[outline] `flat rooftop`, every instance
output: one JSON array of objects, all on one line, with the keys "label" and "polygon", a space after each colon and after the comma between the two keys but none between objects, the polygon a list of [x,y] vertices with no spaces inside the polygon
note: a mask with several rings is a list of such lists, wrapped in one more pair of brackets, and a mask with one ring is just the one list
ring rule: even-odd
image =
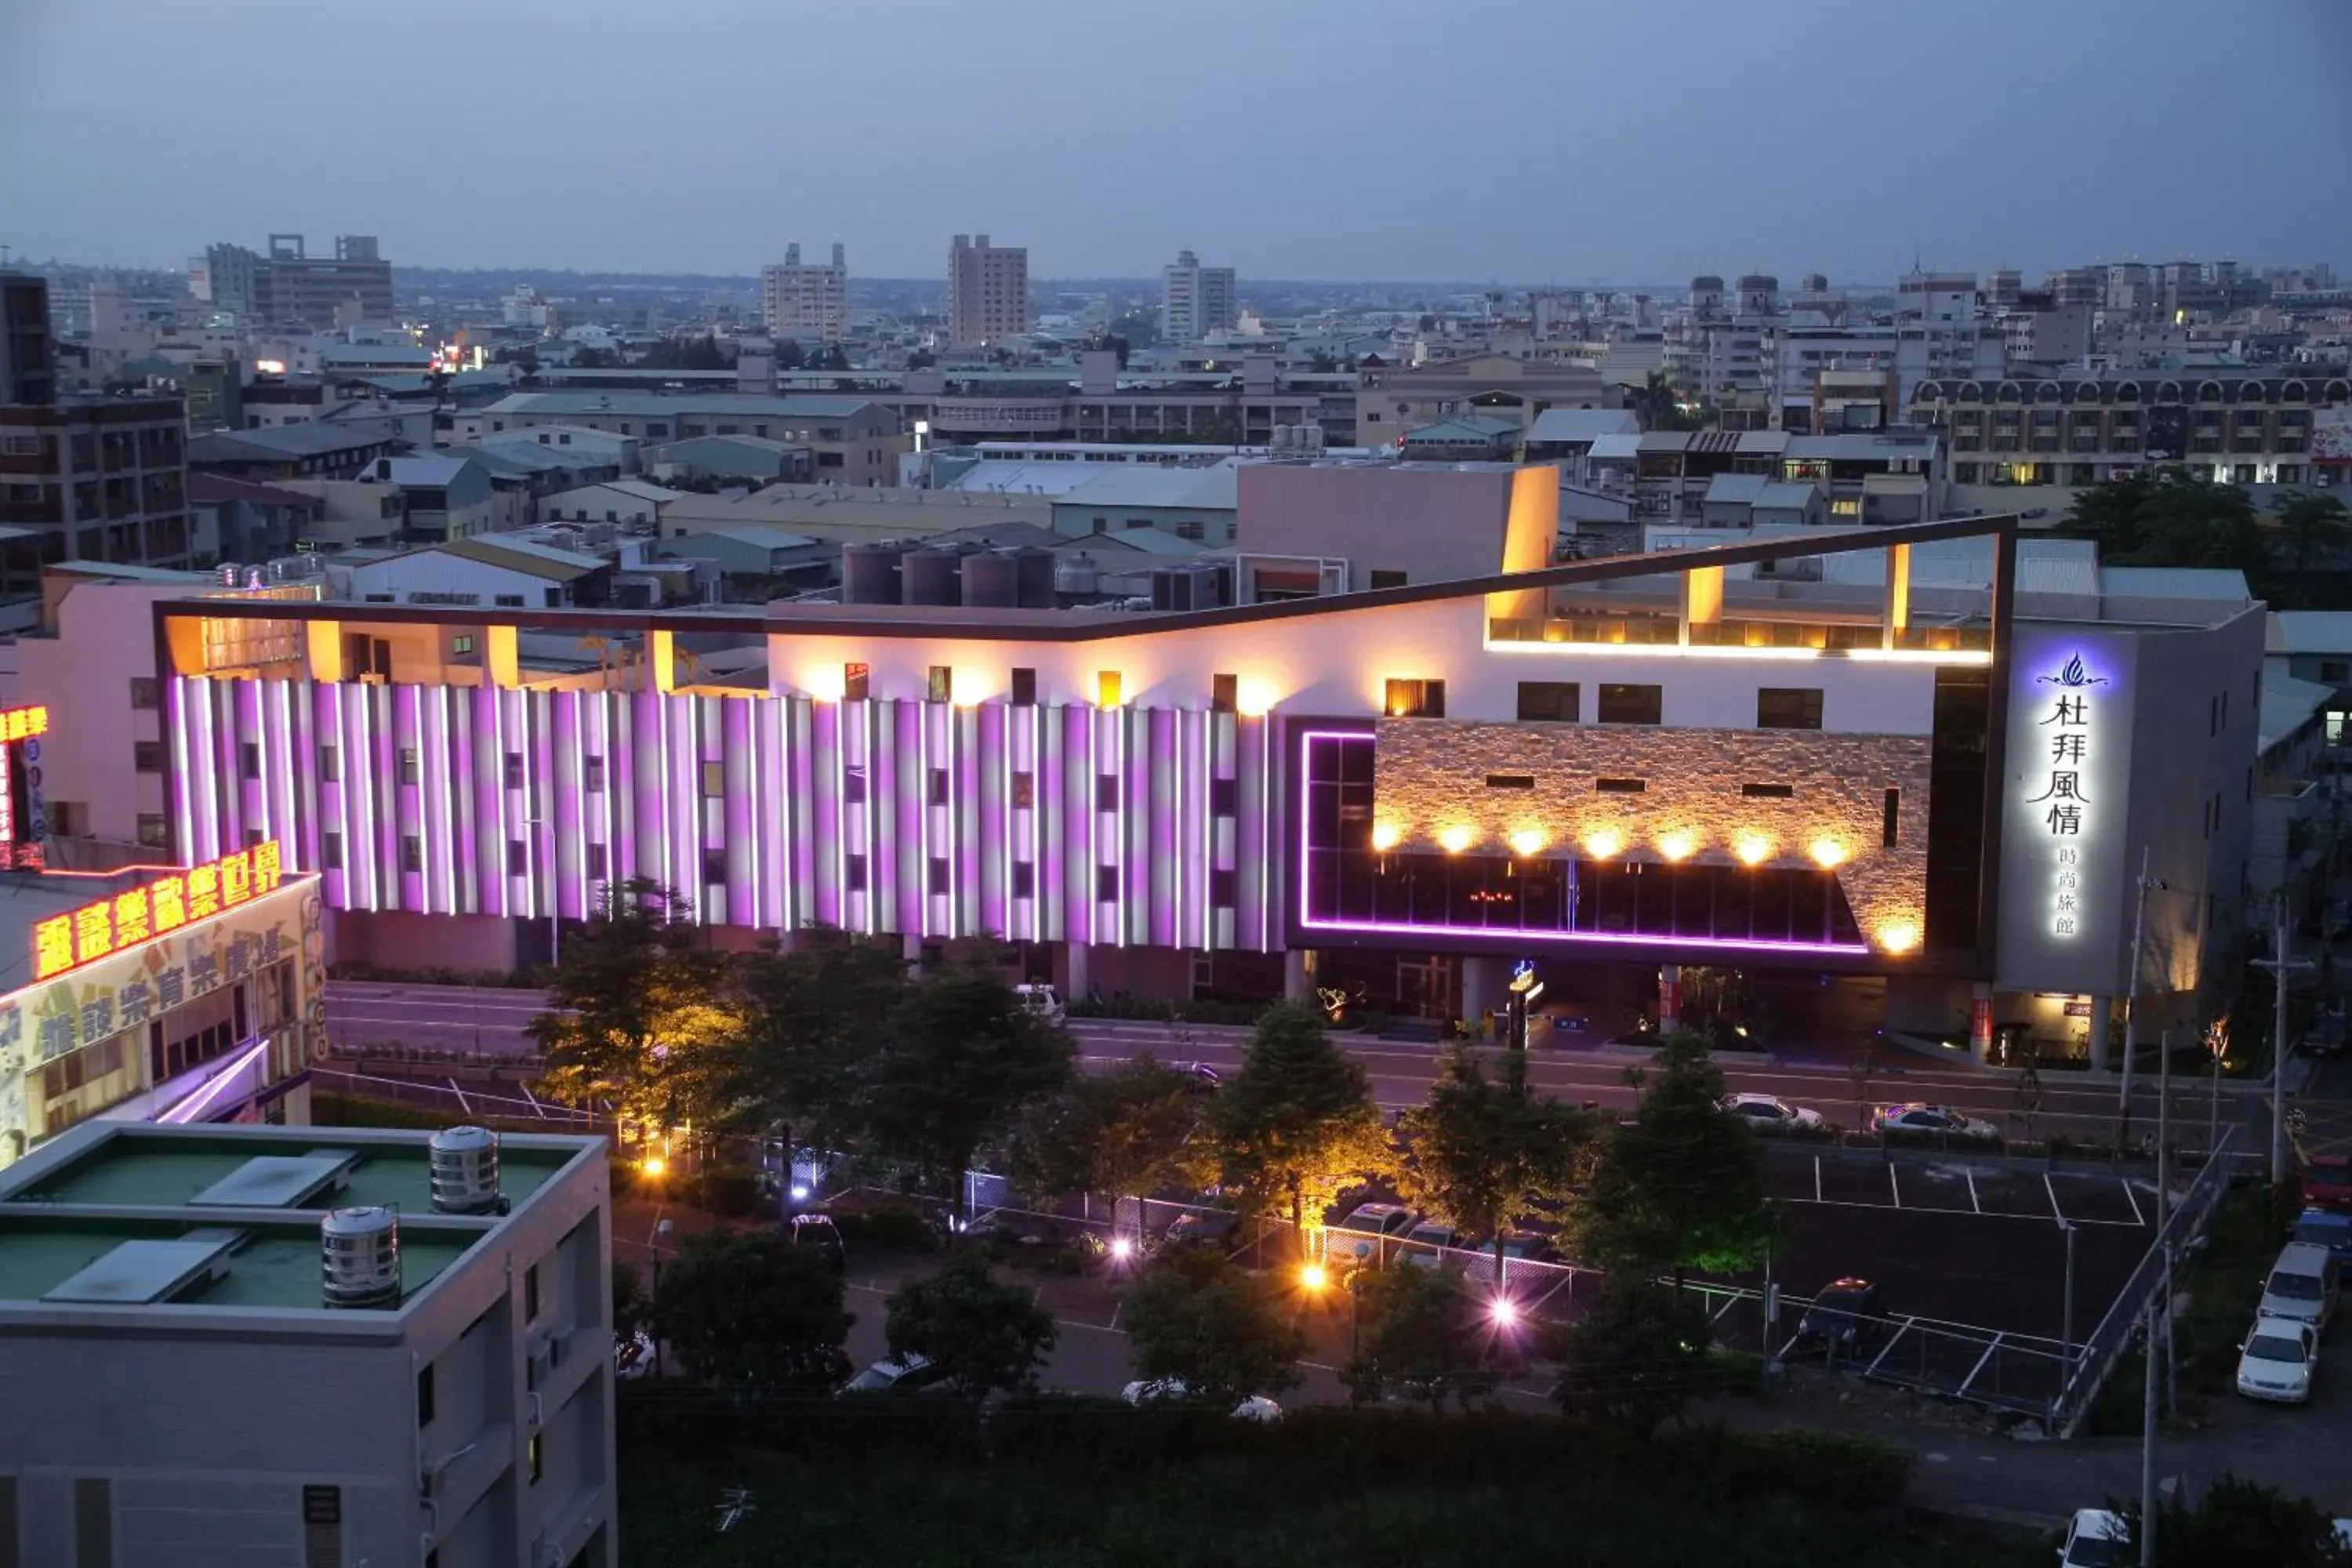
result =
[{"label": "flat rooftop", "polygon": [[[397,1212],[403,1307],[506,1223],[505,1215],[443,1215],[432,1207],[428,1141],[425,1131],[261,1126],[164,1127],[150,1122],[89,1122],[0,1173],[0,1324],[15,1310],[240,1309],[323,1313],[320,1218],[331,1209],[383,1205]],[[509,1134],[500,1139],[500,1193],[518,1212],[574,1162],[604,1159],[602,1139]],[[333,1319],[391,1317],[399,1307],[331,1310]]]}]

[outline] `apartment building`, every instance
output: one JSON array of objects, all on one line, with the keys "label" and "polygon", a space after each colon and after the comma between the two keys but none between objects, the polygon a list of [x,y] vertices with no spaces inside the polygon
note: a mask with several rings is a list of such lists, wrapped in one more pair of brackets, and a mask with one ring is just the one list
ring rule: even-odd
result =
[{"label": "apartment building", "polygon": [[43,559],[174,567],[191,564],[191,537],[186,490],[189,451],[184,402],[177,396],[68,399],[51,403],[0,405],[0,523],[37,531]]},{"label": "apartment building", "polygon": [[835,241],[830,263],[803,263],[798,242],[788,244],[784,261],[762,268],[762,315],[766,331],[772,339],[833,343],[841,342],[845,330],[847,274],[845,244]]},{"label": "apartment building", "polygon": [[1028,294],[1028,257],[1025,247],[994,246],[985,232],[975,237],[956,234],[952,238],[948,259],[946,320],[950,346],[958,350],[980,348],[1027,332],[1031,325]]},{"label": "apartment building", "polygon": [[593,1137],[106,1121],[80,1126],[0,1173],[0,1377],[32,1419],[0,1431],[0,1562],[111,1568],[245,1568],[262,1563],[406,1568],[608,1568],[616,1563],[610,1209],[604,1140]]},{"label": "apartment building", "polygon": [[200,297],[237,315],[240,322],[270,329],[323,330],[361,321],[383,321],[394,314],[390,263],[381,256],[376,236],[338,236],[332,256],[309,255],[304,237],[298,234],[270,235],[266,255],[233,244],[208,247]]},{"label": "apartment building", "polygon": [[1203,268],[1192,250],[1181,251],[1176,262],[1162,268],[1161,336],[1169,342],[1180,345],[1196,344],[1213,332],[1232,331],[1237,320],[1235,271],[1230,268]]},{"label": "apartment building", "polygon": [[47,280],[35,275],[0,271],[0,405],[47,403],[56,391]]},{"label": "apartment building", "polygon": [[914,447],[898,415],[879,401],[859,396],[772,396],[730,393],[514,393],[487,406],[456,415],[446,434],[451,443],[491,440],[505,433],[565,426],[608,432],[655,446],[716,437],[751,437],[809,448],[816,481],[862,489],[897,485],[899,456]]},{"label": "apartment building", "polygon": [[1548,408],[1603,408],[1622,405],[1622,393],[1589,365],[1566,360],[1535,361],[1497,354],[1477,354],[1410,366],[1391,365],[1372,355],[1357,368],[1353,443],[1368,447],[1394,446],[1407,431],[1459,415],[1471,414],[1509,418],[1528,426]]}]

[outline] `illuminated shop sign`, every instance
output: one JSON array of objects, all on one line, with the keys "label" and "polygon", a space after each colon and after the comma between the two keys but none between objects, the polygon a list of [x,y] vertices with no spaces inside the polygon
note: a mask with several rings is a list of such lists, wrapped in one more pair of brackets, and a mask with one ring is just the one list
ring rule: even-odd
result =
[{"label": "illuminated shop sign", "polygon": [[2087,783],[2097,757],[2101,739],[2098,727],[2099,689],[2109,684],[2106,677],[2092,674],[2079,652],[2072,654],[2056,670],[2036,677],[2037,685],[2049,689],[2044,711],[2036,721],[2043,742],[2032,768],[2042,788],[2027,800],[2040,831],[2053,841],[2049,896],[2049,931],[2053,938],[2072,940],[2082,934],[2083,852],[2080,843],[2101,807],[2091,796]]},{"label": "illuminated shop sign", "polygon": [[143,886],[105,898],[37,923],[33,935],[35,980],[45,980],[222,913],[277,889],[282,881],[280,847],[270,839],[211,862],[165,875]]},{"label": "illuminated shop sign", "polygon": [[46,706],[37,705],[0,710],[0,869],[39,870],[46,867],[46,807],[41,789],[42,738],[48,732],[49,716]]}]

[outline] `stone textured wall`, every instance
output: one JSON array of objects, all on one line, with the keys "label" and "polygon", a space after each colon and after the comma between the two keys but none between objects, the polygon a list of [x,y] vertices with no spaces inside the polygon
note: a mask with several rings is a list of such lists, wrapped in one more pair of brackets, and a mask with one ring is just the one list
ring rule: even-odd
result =
[{"label": "stone textured wall", "polygon": [[[1875,944],[1898,949],[1916,944],[1923,929],[1930,749],[1928,737],[1742,730],[1680,730],[1570,724],[1496,724],[1429,720],[1387,720],[1378,725],[1375,830],[1404,849],[1525,850],[1514,836],[1540,836],[1542,856],[1591,857],[1615,838],[1611,856],[1655,862],[1814,866],[1816,846],[1834,846],[1835,872],[1864,934]],[[1902,791],[1896,847],[1883,848],[1884,791]],[[1600,793],[1599,778],[1643,780],[1641,794]],[[1790,785],[1788,798],[1746,796],[1746,784]],[[1489,775],[1532,776],[1532,789],[1489,787]]]}]

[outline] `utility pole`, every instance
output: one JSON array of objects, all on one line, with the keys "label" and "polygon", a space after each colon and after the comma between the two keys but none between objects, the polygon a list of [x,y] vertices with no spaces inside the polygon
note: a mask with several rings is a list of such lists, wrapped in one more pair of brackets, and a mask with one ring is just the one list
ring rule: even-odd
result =
[{"label": "utility pole", "polygon": [[2118,1154],[2129,1142],[2132,1078],[2137,1048],[2137,1001],[2140,986],[2146,906],[2151,883],[2148,874],[2149,852],[2145,845],[2137,879],[2135,915],[2128,962],[2124,1045],[2119,1083],[2118,1126],[2116,1142]]},{"label": "utility pole", "polygon": [[2272,1089],[2271,1179],[2273,1188],[2284,1188],[2287,1173],[2284,1082],[2289,1050],[2287,1037],[2289,976],[2294,973],[2311,968],[2310,961],[2291,960],[2288,950],[2290,937],[2289,903],[2284,891],[2278,896],[2274,956],[2271,960],[2252,960],[2252,966],[2271,971],[2274,984],[2273,1067]]},{"label": "utility pole", "polygon": [[2152,1296],[2146,1310],[2139,1532],[2141,1568],[2155,1568],[2158,1509],[2156,1462],[2158,1379],[2156,1343],[2159,1297]]},{"label": "utility pole", "polygon": [[2064,1237],[2065,1255],[2063,1316],[2062,1322],[2062,1352],[2064,1366],[2063,1378],[2071,1384],[2074,1364],[2074,1323],[2075,1262],[2075,1240],[2076,1224],[2061,1216],[2057,1223]]}]

